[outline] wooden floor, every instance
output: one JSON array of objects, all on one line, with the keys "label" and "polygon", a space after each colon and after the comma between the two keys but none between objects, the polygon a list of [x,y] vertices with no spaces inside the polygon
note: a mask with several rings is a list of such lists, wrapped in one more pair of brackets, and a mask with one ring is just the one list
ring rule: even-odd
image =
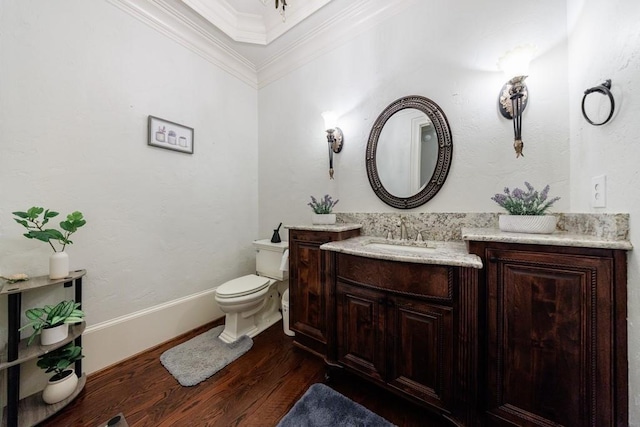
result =
[{"label": "wooden floor", "polygon": [[[322,360],[294,346],[293,339],[283,333],[281,324],[277,324],[254,338],[254,346],[250,351],[207,380],[193,387],[181,387],[160,363],[159,356],[168,349],[214,326],[215,322],[127,360],[114,367],[89,375],[86,386],[76,400],[41,426],[80,426],[97,427],[122,411],[129,426],[275,426],[312,383],[325,382],[325,366]],[[329,386],[399,426],[417,426],[440,427],[446,424],[432,420],[430,413],[356,377],[339,372],[332,376]]]}]

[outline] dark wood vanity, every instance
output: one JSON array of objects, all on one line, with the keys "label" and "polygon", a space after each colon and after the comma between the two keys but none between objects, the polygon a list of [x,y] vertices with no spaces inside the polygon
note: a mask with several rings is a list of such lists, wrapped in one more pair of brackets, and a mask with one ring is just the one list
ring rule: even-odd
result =
[{"label": "dark wood vanity", "polygon": [[328,333],[334,329],[335,307],[333,292],[333,288],[328,285],[332,282],[327,277],[333,270],[333,259],[330,253],[319,249],[322,244],[333,241],[337,241],[359,236],[360,226],[353,228],[348,227],[344,228],[336,227],[335,231],[316,230],[295,229],[289,229],[290,270],[289,274],[291,311],[290,316],[290,327],[296,334],[294,343],[312,352],[325,357],[327,353],[327,343],[335,335]]},{"label": "dark wood vanity", "polygon": [[335,288],[336,319],[335,346],[328,349],[328,362],[343,367],[403,396],[437,410],[445,416],[471,423],[475,398],[478,343],[476,335],[470,332],[477,329],[477,269],[447,266],[418,264],[374,259],[339,253],[335,255],[335,274],[331,279],[331,286]]},{"label": "dark wood vanity", "polygon": [[488,425],[521,426],[628,426],[627,313],[626,250],[471,241],[468,249],[482,258],[485,266],[481,284],[483,288],[482,308],[485,313],[482,332],[486,337],[482,370],[486,378],[482,383],[482,409]]},{"label": "dark wood vanity", "polygon": [[628,402],[626,312],[626,250],[479,241],[467,241],[469,253],[482,259],[483,269],[468,266],[418,263],[376,258],[320,248],[321,243],[348,237],[324,232],[290,230],[291,268],[290,292],[292,296],[291,327],[296,333],[295,342],[324,358],[330,367],[347,370],[439,414],[454,425],[475,426],[628,426]]}]

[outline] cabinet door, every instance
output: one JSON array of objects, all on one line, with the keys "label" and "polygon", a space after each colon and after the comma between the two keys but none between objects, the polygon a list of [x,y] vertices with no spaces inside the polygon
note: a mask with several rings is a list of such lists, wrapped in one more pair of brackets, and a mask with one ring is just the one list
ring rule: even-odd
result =
[{"label": "cabinet door", "polygon": [[291,263],[290,282],[291,329],[297,332],[312,338],[322,343],[326,344],[327,327],[326,322],[327,318],[326,295],[327,291],[323,277],[327,254],[318,248],[323,242],[292,240],[290,244]]},{"label": "cabinet door", "polygon": [[388,317],[387,328],[389,340],[389,371],[386,379],[391,386],[434,406],[444,409],[449,409],[452,397],[453,345],[453,309],[449,307],[429,304],[421,301],[391,296],[388,301]]},{"label": "cabinet door", "polygon": [[361,288],[338,282],[336,289],[337,317],[337,335],[338,361],[370,378],[379,382],[384,382],[385,372],[385,350],[386,346],[385,325],[385,298],[383,293]]},{"label": "cabinet door", "polygon": [[612,426],[614,421],[612,365],[614,326],[612,304],[612,260],[595,256],[488,249],[487,256],[488,381],[488,415],[492,425],[547,426]]}]

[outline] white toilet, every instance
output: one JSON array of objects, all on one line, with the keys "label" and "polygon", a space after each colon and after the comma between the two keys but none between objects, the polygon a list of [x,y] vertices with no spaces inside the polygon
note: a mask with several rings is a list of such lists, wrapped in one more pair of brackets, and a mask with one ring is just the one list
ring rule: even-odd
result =
[{"label": "white toilet", "polygon": [[236,278],[221,285],[216,290],[215,299],[222,311],[226,314],[224,331],[220,334],[219,338],[226,343],[234,342],[243,335],[253,337],[282,319],[279,309],[280,300],[277,287],[278,283],[288,279],[288,242],[271,243],[269,239],[253,241],[256,252],[256,269],[257,273]]}]

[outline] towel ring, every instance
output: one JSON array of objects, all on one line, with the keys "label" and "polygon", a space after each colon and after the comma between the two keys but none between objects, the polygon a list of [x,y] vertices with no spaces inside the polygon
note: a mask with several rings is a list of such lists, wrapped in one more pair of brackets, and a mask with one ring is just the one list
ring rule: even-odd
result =
[{"label": "towel ring", "polygon": [[[606,124],[612,117],[614,113],[615,107],[615,102],[613,96],[610,91],[611,85],[611,81],[612,80],[608,79],[600,85],[586,90],[583,97],[582,102],[582,113],[587,122],[595,126],[600,126]],[[595,92],[600,93],[609,97],[611,108],[610,112],[607,118],[603,122],[599,123],[594,123],[587,115],[585,111],[585,103],[586,97],[590,94]]]}]

